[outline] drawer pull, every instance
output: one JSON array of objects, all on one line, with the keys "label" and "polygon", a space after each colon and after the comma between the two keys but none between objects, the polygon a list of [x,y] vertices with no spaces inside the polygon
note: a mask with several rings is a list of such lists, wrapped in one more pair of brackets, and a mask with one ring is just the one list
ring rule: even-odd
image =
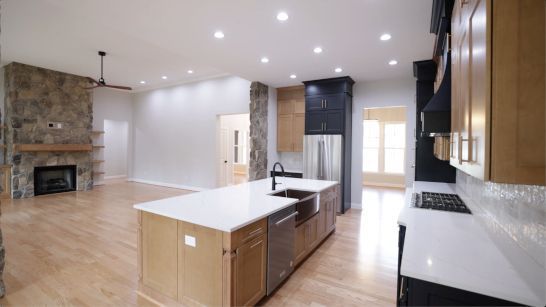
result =
[{"label": "drawer pull", "polygon": [[249,233],[247,238],[252,236],[256,234],[261,232],[262,230],[261,226],[260,228],[254,230]]},{"label": "drawer pull", "polygon": [[258,245],[262,244],[263,242],[263,240],[261,240],[257,242],[250,246],[251,249],[257,246]]}]

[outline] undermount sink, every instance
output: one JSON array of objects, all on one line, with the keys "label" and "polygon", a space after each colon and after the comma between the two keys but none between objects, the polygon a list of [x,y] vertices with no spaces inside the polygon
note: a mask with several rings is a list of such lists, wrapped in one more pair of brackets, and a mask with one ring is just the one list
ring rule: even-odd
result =
[{"label": "undermount sink", "polygon": [[272,196],[284,197],[293,198],[297,199],[301,201],[301,200],[313,195],[317,193],[312,192],[297,190],[290,189],[286,189],[281,191],[270,194]]},{"label": "undermount sink", "polygon": [[296,227],[310,218],[318,212],[319,208],[319,200],[318,193],[291,189],[287,189],[280,191],[276,192],[268,195],[280,197],[285,197],[298,199],[298,202],[295,204],[297,213],[296,218]]}]

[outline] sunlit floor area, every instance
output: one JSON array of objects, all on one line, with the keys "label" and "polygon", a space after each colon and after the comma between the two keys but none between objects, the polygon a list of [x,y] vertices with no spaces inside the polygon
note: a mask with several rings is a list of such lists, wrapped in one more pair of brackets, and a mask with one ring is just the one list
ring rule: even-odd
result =
[{"label": "sunlit floor area", "polygon": [[[4,275],[7,296],[0,300],[1,305],[25,306],[34,305],[148,305],[147,301],[139,298],[135,291],[137,284],[136,242],[137,214],[132,207],[133,203],[165,198],[190,192],[181,190],[135,183],[122,182],[96,187],[93,191],[68,193],[18,200],[2,201],[1,223],[6,251],[6,264]],[[397,256],[397,215],[404,201],[404,190],[365,188],[363,192],[363,210],[351,210],[343,216],[338,216],[336,232],[306,261],[270,299],[262,303],[268,306],[290,305],[337,306],[391,306],[395,305]]]}]

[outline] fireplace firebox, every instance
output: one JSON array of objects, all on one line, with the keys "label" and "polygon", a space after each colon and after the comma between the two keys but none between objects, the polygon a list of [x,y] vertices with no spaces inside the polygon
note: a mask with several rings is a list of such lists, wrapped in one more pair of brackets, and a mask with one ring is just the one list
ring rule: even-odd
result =
[{"label": "fireplace firebox", "polygon": [[71,191],[75,191],[77,187],[76,176],[76,165],[63,165],[59,166],[50,166],[34,167],[34,195],[39,195]]}]

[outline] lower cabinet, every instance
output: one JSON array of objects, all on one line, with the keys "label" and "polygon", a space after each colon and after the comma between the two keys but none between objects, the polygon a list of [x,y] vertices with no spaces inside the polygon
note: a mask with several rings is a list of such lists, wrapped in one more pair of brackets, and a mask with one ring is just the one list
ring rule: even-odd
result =
[{"label": "lower cabinet", "polygon": [[339,184],[320,193],[320,203],[319,212],[314,216],[305,222],[299,225],[296,229],[294,256],[296,266],[309,255],[320,243],[328,235],[335,229],[336,213],[336,208],[339,204],[340,197],[339,192]]},{"label": "lower cabinet", "polygon": [[146,212],[139,212],[138,251],[139,292],[164,305],[250,306],[257,304],[266,295],[267,255],[267,218],[261,220],[230,233],[180,221]]},{"label": "lower cabinet", "polygon": [[407,299],[398,306],[522,306],[519,304],[480,294],[459,289],[446,286],[412,278],[402,277],[402,284],[407,292]]},{"label": "lower cabinet", "polygon": [[234,293],[236,306],[253,306],[266,294],[267,246],[267,235],[264,234],[252,241],[244,244],[236,250],[236,261],[235,269],[231,272],[235,277]]}]

